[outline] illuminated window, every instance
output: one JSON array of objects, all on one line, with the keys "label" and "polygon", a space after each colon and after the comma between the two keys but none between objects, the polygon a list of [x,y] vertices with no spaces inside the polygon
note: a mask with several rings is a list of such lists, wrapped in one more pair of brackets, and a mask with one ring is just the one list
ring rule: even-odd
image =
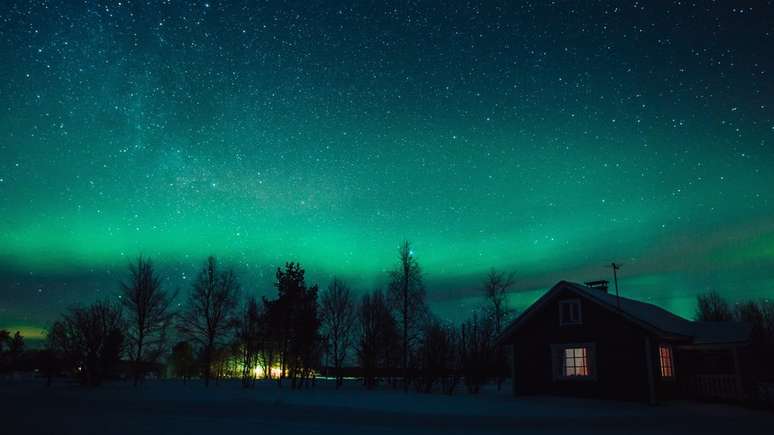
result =
[{"label": "illuminated window", "polygon": [[589,379],[595,379],[594,366],[594,343],[582,343],[576,344],[552,345],[552,349],[554,365],[554,376],[555,380]]},{"label": "illuminated window", "polygon": [[559,302],[560,325],[568,325],[581,324],[581,306],[579,300],[565,300]]},{"label": "illuminated window", "polygon": [[659,346],[659,353],[660,371],[661,377],[670,378],[674,376],[674,368],[673,363],[672,348],[668,345],[663,344]]},{"label": "illuminated window", "polygon": [[565,377],[578,376],[589,376],[589,372],[588,349],[585,347],[578,347],[576,348],[568,348],[564,349],[562,371],[562,375]]}]

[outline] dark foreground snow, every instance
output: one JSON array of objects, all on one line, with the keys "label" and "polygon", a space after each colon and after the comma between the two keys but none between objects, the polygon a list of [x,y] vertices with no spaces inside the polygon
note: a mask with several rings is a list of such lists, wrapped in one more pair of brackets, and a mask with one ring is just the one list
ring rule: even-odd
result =
[{"label": "dark foreground snow", "polygon": [[238,383],[230,382],[206,388],[199,382],[155,381],[136,388],[126,384],[112,384],[90,390],[75,386],[58,385],[48,389],[37,381],[0,383],[0,431],[4,434],[151,434],[336,434],[463,434],[481,433],[602,434],[770,434],[774,433],[774,414],[731,406],[689,403],[673,403],[652,407],[643,404],[547,397],[512,398],[506,391],[487,390],[476,396],[461,394],[455,396],[427,395],[390,390],[366,391],[354,384],[336,392],[329,383],[321,382],[314,389],[298,391],[279,389],[272,383],[263,383],[251,390],[242,390]]}]

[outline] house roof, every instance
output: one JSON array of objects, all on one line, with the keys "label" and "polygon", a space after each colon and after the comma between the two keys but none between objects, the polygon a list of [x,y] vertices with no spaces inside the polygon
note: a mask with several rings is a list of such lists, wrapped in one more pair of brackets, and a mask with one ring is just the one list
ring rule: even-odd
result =
[{"label": "house roof", "polygon": [[749,324],[738,322],[700,322],[687,320],[655,305],[623,297],[618,298],[614,295],[598,289],[575,283],[564,281],[560,281],[509,325],[498,340],[501,342],[513,333],[528,318],[559,291],[568,290],[593,301],[620,314],[629,320],[660,336],[672,338],[689,340],[694,344],[720,344],[746,342],[750,336],[751,328]]}]

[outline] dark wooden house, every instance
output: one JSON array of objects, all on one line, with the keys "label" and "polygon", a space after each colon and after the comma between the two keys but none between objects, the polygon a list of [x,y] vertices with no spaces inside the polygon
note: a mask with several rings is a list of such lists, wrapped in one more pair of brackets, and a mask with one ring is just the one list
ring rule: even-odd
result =
[{"label": "dark wooden house", "polygon": [[499,338],[498,344],[512,348],[513,394],[557,394],[654,402],[667,399],[700,397],[731,400],[742,399],[747,389],[747,381],[744,375],[750,335],[750,325],[734,322],[696,322],[682,318],[654,305],[610,294],[604,281],[597,282],[594,287],[562,281],[553,287],[510,324]]}]

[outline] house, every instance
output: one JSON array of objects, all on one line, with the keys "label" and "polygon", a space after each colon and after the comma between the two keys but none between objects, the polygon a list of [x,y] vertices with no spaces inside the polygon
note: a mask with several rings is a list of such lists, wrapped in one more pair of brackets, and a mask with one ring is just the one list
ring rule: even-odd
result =
[{"label": "house", "polygon": [[608,293],[606,281],[598,281],[584,285],[561,280],[512,322],[498,338],[498,344],[512,348],[513,394],[555,394],[646,401],[651,403],[674,398],[712,398],[730,400],[740,400],[748,389],[748,381],[744,376],[745,361],[749,360],[750,325],[736,322],[699,322],[687,320],[657,306]]}]

